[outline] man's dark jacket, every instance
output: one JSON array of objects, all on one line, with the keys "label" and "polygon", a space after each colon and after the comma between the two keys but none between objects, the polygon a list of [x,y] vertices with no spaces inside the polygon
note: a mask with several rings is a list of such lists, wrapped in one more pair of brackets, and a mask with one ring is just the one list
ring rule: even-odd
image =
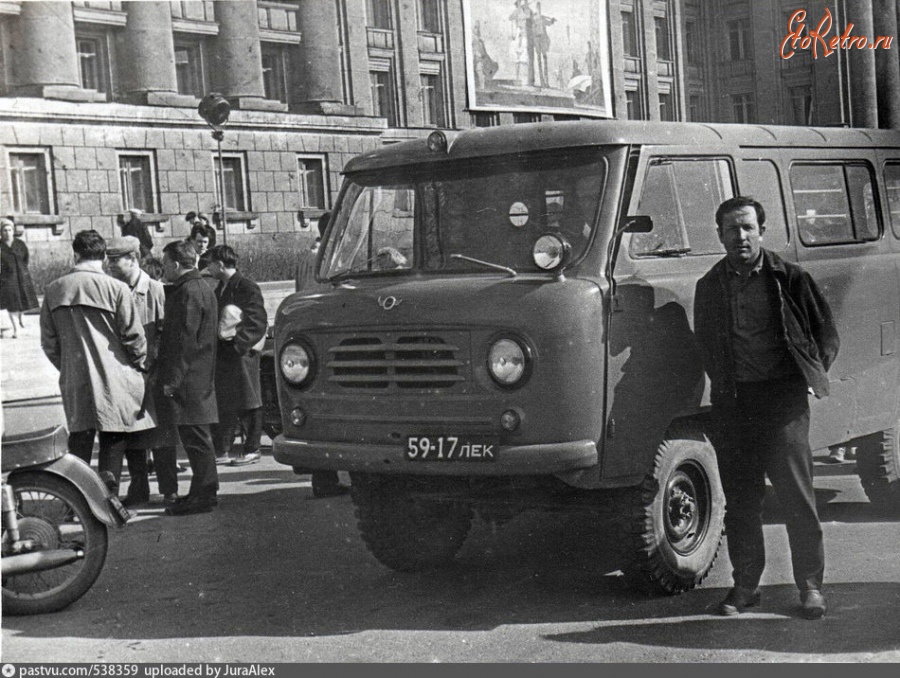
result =
[{"label": "man's dark jacket", "polygon": [[[166,296],[164,324],[160,342],[155,379],[157,410],[166,424],[209,424],[218,422],[215,388],[215,377],[218,313],[215,293],[195,268],[182,275],[170,288]],[[163,397],[162,390],[167,385],[174,387],[174,398]]]},{"label": "man's dark jacket", "polygon": [[267,316],[262,293],[257,283],[237,272],[226,282],[221,282],[216,290],[219,315],[226,304],[233,304],[242,310],[242,319],[232,340],[219,340],[216,373],[216,389],[220,410],[228,409],[245,410],[261,407],[260,364],[259,352],[252,349],[265,335],[267,324]]},{"label": "man's dark jacket", "polygon": [[[790,354],[815,395],[820,398],[829,394],[828,370],[834,361],[839,350],[839,338],[829,306],[810,275],[797,265],[783,260],[775,254],[763,249],[763,267],[770,270],[776,286],[780,326]],[[728,291],[726,259],[722,259],[697,282],[695,295],[694,326],[704,367],[711,380],[711,399],[714,406],[726,406],[736,394],[731,332],[732,316]]]}]

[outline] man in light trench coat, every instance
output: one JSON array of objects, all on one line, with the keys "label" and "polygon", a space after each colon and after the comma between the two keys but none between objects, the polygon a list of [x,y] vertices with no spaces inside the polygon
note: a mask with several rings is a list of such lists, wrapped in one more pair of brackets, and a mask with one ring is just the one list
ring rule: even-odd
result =
[{"label": "man in light trench coat", "polygon": [[127,285],[108,276],[102,267],[106,252],[106,241],[95,230],[77,232],[72,244],[76,264],[70,271],[47,286],[41,312],[41,346],[50,361],[60,372],[60,389],[69,432],[69,451],[89,464],[91,459],[95,434],[99,433],[99,470],[119,478],[127,434],[155,427],[153,415],[146,409],[144,376],[147,345],[141,319]]}]

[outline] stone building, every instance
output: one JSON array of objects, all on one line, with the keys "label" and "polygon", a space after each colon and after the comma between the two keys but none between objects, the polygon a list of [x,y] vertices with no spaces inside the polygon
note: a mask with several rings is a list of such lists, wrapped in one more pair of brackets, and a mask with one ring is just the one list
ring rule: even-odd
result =
[{"label": "stone building", "polygon": [[[142,209],[158,243],[189,234],[183,215],[190,210],[211,213],[221,204],[216,143],[196,109],[203,95],[216,91],[229,101],[232,111],[223,135],[221,172],[224,184],[225,237],[241,248],[256,240],[287,256],[313,237],[315,219],[331,207],[340,187],[340,172],[349,157],[379,145],[426,134],[431,130],[573,118],[541,110],[471,110],[468,99],[464,18],[467,0],[272,0],[141,2],[78,0],[73,2],[0,0],[0,214],[12,215],[32,251],[39,283],[69,262],[71,235],[85,227],[116,236],[128,208]],[[607,10],[613,115],[620,118],[809,124],[894,125],[899,76],[896,48],[813,59],[807,51],[785,61],[778,52],[794,2],[775,0],[585,0]],[[857,16],[858,34],[896,36],[897,0],[834,0],[810,5],[834,7],[838,22]]]}]

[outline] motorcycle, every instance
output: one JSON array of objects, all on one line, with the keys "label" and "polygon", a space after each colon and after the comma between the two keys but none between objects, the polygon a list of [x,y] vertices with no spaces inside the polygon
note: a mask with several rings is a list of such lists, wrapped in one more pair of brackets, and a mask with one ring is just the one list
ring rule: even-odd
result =
[{"label": "motorcycle", "polygon": [[73,603],[88,591],[97,579],[104,565],[108,547],[108,527],[123,527],[132,515],[89,465],[67,452],[67,432],[63,425],[2,438],[2,615],[26,615],[58,611]]}]

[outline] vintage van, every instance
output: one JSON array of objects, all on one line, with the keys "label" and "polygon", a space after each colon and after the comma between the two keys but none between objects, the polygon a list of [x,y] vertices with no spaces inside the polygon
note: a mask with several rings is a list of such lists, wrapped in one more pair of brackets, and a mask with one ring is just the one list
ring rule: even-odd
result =
[{"label": "vintage van", "polygon": [[349,470],[361,536],[377,559],[394,570],[421,570],[448,562],[462,545],[474,515],[501,522],[521,509],[574,506],[613,510],[628,583],[646,590],[676,594],[698,585],[713,565],[722,533],[724,506],[714,451],[707,438],[709,389],[691,333],[695,282],[724,254],[713,223],[717,205],[736,194],[756,196],[768,214],[764,246],[805,267],[822,288],[840,325],[841,351],[830,373],[832,396],[812,402],[814,450],[847,444],[857,447],[859,476],[871,501],[888,510],[900,508],[900,357],[900,133],[877,130],[575,120],[446,132],[368,152],[351,160],[319,257],[320,289],[284,299],[275,318],[276,376],[284,430],[274,441],[275,459],[296,468]]}]

